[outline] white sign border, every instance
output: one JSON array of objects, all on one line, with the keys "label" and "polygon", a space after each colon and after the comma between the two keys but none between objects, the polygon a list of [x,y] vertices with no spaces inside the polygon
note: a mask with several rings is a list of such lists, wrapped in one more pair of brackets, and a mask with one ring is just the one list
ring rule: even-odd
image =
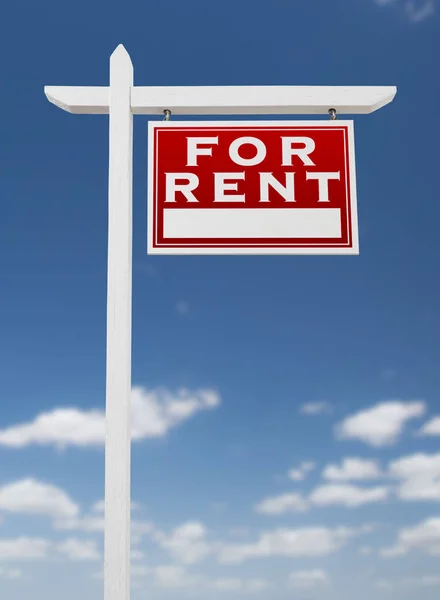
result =
[{"label": "white sign border", "polygon": [[[327,121],[319,120],[270,120],[204,121],[148,121],[148,149],[147,156],[148,170],[147,217],[147,255],[273,255],[359,255],[359,241],[357,203],[356,174],[354,131],[354,120],[331,120]],[[162,248],[153,247],[154,222],[153,215],[154,191],[154,132],[156,128],[203,127],[213,127],[217,128],[228,127],[272,127],[276,126],[291,127],[307,127],[316,128],[321,126],[330,127],[344,126],[348,128],[348,151],[351,168],[349,172],[351,209],[352,248],[347,248],[270,248],[219,247],[187,248],[178,246]]]}]

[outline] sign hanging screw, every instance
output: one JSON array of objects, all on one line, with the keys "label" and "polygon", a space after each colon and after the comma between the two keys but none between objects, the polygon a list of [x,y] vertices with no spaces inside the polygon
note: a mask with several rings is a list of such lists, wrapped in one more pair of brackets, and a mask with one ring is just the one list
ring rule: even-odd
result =
[{"label": "sign hanging screw", "polygon": [[337,120],[336,109],[332,108],[330,108],[328,112],[331,120]]},{"label": "sign hanging screw", "polygon": [[169,121],[170,119],[171,114],[171,110],[167,109],[166,109],[163,111],[164,115],[164,121]]}]

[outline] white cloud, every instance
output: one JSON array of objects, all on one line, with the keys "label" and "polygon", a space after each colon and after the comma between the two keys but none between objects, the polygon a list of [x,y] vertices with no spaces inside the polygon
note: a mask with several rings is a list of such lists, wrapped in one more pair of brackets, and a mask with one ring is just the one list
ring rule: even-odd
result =
[{"label": "white cloud", "polygon": [[407,550],[402,546],[395,544],[396,545],[384,548],[380,551],[380,555],[385,558],[392,558],[406,554]]},{"label": "white cloud", "polygon": [[405,5],[405,11],[408,17],[411,22],[416,23],[423,21],[428,18],[432,16],[435,12],[435,0],[406,0]]},{"label": "white cloud", "polygon": [[57,545],[56,549],[60,553],[64,555],[73,561],[81,561],[100,560],[100,554],[97,548],[95,540],[79,540],[74,538],[70,538]]},{"label": "white cloud", "polygon": [[0,538],[0,561],[13,561],[45,559],[52,555],[61,554],[73,561],[80,561],[99,560],[100,554],[95,540],[82,540],[70,538],[56,544],[50,540],[39,538],[19,537],[10,539]]},{"label": "white cloud", "polygon": [[184,567],[176,565],[164,565],[155,567],[152,571],[155,577],[155,584],[164,588],[183,588],[193,586],[200,582],[200,576],[189,574]]},{"label": "white cloud", "polygon": [[308,497],[306,497],[299,493],[293,492],[265,498],[255,506],[255,511],[261,514],[270,515],[279,515],[291,512],[302,512],[307,510],[312,506],[328,506],[333,505],[344,506],[350,508],[355,508],[365,504],[380,502],[387,500],[390,494],[390,488],[385,486],[367,487],[362,487],[351,484],[343,483],[332,483],[319,486],[312,491]]},{"label": "white cloud", "polygon": [[380,502],[386,500],[389,496],[389,488],[383,486],[370,488],[365,488],[349,484],[326,484],[315,489],[310,496],[310,501],[315,505],[321,506],[336,505],[340,505],[352,508],[358,507],[365,504]]},{"label": "white cloud", "polygon": [[245,593],[254,593],[259,592],[268,588],[268,582],[262,579],[247,579],[249,580],[238,578],[220,578],[211,582],[210,587],[216,590],[223,591],[231,591]]},{"label": "white cloud", "polygon": [[95,502],[91,508],[92,512],[103,513],[105,512],[105,500],[103,499],[100,500]]},{"label": "white cloud", "polygon": [[[26,447],[32,444],[45,445],[54,445],[58,447],[75,446],[103,446],[105,438],[105,413],[100,410],[84,410],[73,408],[61,408],[38,415],[33,422],[13,426],[0,431],[0,445],[16,448]],[[192,392],[184,389],[174,393],[164,390],[149,390],[136,386],[132,391],[132,440],[138,440],[164,436],[172,429],[202,411],[216,408],[220,403],[220,397],[216,391],[207,389]]]},{"label": "white cloud", "polygon": [[406,424],[410,420],[422,416],[426,410],[424,402],[411,402],[392,401],[381,403],[348,417],[336,427],[336,434],[339,439],[353,439],[362,441],[374,447],[382,447],[396,443]]},{"label": "white cloud", "polygon": [[434,15],[436,6],[436,0],[374,0],[380,6],[394,6],[403,10],[409,20],[414,23],[420,22]]},{"label": "white cloud", "polygon": [[385,579],[382,579],[376,582],[376,587],[380,589],[387,590],[393,590],[395,587],[394,583],[390,581]]},{"label": "white cloud", "polygon": [[300,414],[311,415],[319,415],[329,413],[331,409],[330,403],[323,401],[318,402],[309,402],[302,405],[299,410]]},{"label": "white cloud", "polygon": [[297,588],[308,589],[314,588],[328,583],[329,579],[325,571],[318,569],[312,569],[314,570],[298,571],[292,572],[289,576],[289,581],[292,586]]},{"label": "white cloud", "polygon": [[243,544],[223,544],[219,551],[218,558],[221,563],[240,563],[248,559],[276,556],[285,557],[311,557],[326,556],[335,552],[347,544],[350,539],[367,531],[365,527],[355,529],[346,527],[327,528],[323,527],[311,527],[294,529],[281,528],[264,532],[260,536],[255,542]]},{"label": "white cloud", "polygon": [[[196,588],[200,593],[200,590],[224,592],[238,592],[244,594],[250,594],[259,592],[268,588],[269,584],[266,580],[257,578],[244,579],[239,577],[224,577],[212,579],[200,574],[190,572],[185,566],[179,565],[171,564],[152,567],[137,565],[131,567],[131,575],[137,578],[141,577],[152,576],[156,586],[163,588],[173,589]],[[102,573],[99,574],[100,578],[102,578]]]},{"label": "white cloud", "polygon": [[[105,521],[103,516],[89,515],[78,516],[78,517],[63,519],[58,519],[54,521],[53,526],[55,530],[62,531],[71,531],[93,533],[104,533]],[[148,521],[142,521],[131,519],[131,540],[133,544],[139,543],[145,535],[153,535],[155,529],[154,524]]]},{"label": "white cloud", "polygon": [[177,527],[168,535],[162,532],[154,532],[153,537],[160,546],[168,551],[174,560],[186,564],[193,564],[202,560],[213,552],[213,548],[207,539],[207,531],[205,527],[202,523],[195,521],[189,521]]},{"label": "white cloud", "polygon": [[262,579],[252,579],[243,581],[242,590],[246,593],[252,593],[261,591],[266,589],[270,586],[267,581]]},{"label": "white cloud", "polygon": [[[130,573],[133,578],[145,577],[151,574],[152,570],[151,568],[143,565],[135,564],[130,566]],[[100,576],[102,579],[103,575],[101,572]],[[132,559],[133,557],[133,552],[132,554]]]},{"label": "white cloud", "polygon": [[15,561],[20,560],[24,560],[41,559],[46,557],[51,544],[48,540],[38,538],[18,537],[20,538],[10,539],[0,538],[0,561],[6,561],[11,560]]},{"label": "white cloud", "polygon": [[423,586],[440,585],[440,576],[436,575],[429,575],[427,576],[423,576],[419,578],[418,577],[417,583]]},{"label": "white cloud", "polygon": [[405,586],[425,587],[430,586],[436,586],[440,585],[440,576],[436,575],[425,575],[420,577],[408,578],[403,579],[403,585]]},{"label": "white cloud", "polygon": [[0,431],[0,445],[15,448],[25,447],[32,444],[47,445],[55,445],[61,448],[70,445],[85,446],[93,444],[102,445],[105,434],[104,412],[98,410],[84,411],[73,408],[60,408],[37,416],[35,420],[29,423],[17,425]]},{"label": "white cloud", "polygon": [[376,479],[381,477],[381,471],[378,462],[374,460],[368,460],[357,458],[344,458],[341,465],[330,464],[325,467],[322,473],[323,477],[326,479],[334,481],[346,481],[367,480]]},{"label": "white cloud", "polygon": [[402,529],[399,533],[396,543],[392,547],[384,548],[381,552],[381,556],[389,558],[404,555],[413,550],[434,556],[440,556],[440,517],[433,517],[425,520],[415,526]]},{"label": "white cloud", "polygon": [[55,518],[68,518],[75,517],[79,511],[78,507],[63,490],[53,485],[45,483],[30,478],[17,481],[4,486],[0,488],[0,512],[3,511],[21,514],[38,515],[43,515]]},{"label": "white cloud", "polygon": [[308,473],[314,469],[316,465],[313,461],[306,461],[301,463],[298,467],[290,469],[287,476],[294,481],[301,481],[305,479]]},{"label": "white cloud", "polygon": [[263,514],[272,515],[282,514],[287,512],[307,510],[308,504],[301,494],[297,493],[289,493],[281,495],[267,498],[263,500],[258,504],[255,507],[256,512]]},{"label": "white cloud", "polygon": [[136,561],[141,561],[145,559],[145,553],[140,550],[136,548],[132,548],[131,551],[131,559],[133,562]]},{"label": "white cloud", "polygon": [[251,530],[247,527],[233,527],[228,532],[231,537],[242,538],[249,536]]},{"label": "white cloud", "polygon": [[409,456],[403,457],[390,463],[389,468],[390,475],[400,480],[400,484],[397,491],[399,497],[404,500],[419,500],[440,501],[440,453],[432,454],[417,453]]},{"label": "white cloud", "polygon": [[381,580],[377,582],[376,586],[383,589],[392,590],[399,590],[403,591],[409,588],[420,587],[429,587],[436,586],[440,585],[440,576],[436,575],[422,575],[424,576],[412,577],[408,577],[393,581],[387,580]]},{"label": "white cloud", "polygon": [[425,436],[440,436],[440,417],[438,416],[431,419],[431,420],[424,424],[419,433],[420,435]]},{"label": "white cloud", "polygon": [[148,535],[153,538],[156,534],[156,530],[155,526],[152,522],[148,521],[131,520],[131,541],[134,543],[139,543],[144,536]]},{"label": "white cloud", "polygon": [[396,4],[400,2],[400,0],[375,0],[375,1],[377,4],[382,6]]},{"label": "white cloud", "polygon": [[22,577],[23,573],[20,569],[16,568],[6,568],[0,567],[0,578],[9,579],[17,579]]},{"label": "white cloud", "polygon": [[223,591],[237,591],[241,589],[242,584],[242,580],[238,578],[220,578],[212,582],[212,588]]},{"label": "white cloud", "polygon": [[65,519],[59,519],[54,522],[54,528],[58,530],[72,531],[99,532],[104,532],[104,517],[99,517],[86,515],[83,516]]}]

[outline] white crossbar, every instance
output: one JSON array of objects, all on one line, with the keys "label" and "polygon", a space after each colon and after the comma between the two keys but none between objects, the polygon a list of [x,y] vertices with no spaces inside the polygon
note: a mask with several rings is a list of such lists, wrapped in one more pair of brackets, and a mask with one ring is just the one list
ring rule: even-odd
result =
[{"label": "white crossbar", "polygon": [[[392,102],[397,90],[395,86],[355,86],[349,87],[327,86],[262,86],[160,87],[146,87],[132,86],[131,91],[131,109],[133,114],[151,115],[162,114],[165,109],[171,110],[173,115],[190,115],[257,114],[261,115],[278,114],[327,114],[330,108],[335,108],[338,114],[369,114]],[[49,101],[65,111],[77,114],[109,114],[109,87],[45,86],[45,93]]]}]

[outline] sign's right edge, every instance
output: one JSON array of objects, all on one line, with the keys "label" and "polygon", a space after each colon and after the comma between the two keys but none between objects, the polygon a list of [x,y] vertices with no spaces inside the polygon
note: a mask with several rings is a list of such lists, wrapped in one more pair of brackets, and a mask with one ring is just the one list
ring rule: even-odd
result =
[{"label": "sign's right edge", "polygon": [[352,240],[352,251],[350,254],[355,255],[359,255],[359,242],[358,219],[357,194],[356,179],[355,143],[354,134],[354,120],[347,121],[344,122],[346,123],[348,130],[348,145],[350,169],[350,197]]}]

